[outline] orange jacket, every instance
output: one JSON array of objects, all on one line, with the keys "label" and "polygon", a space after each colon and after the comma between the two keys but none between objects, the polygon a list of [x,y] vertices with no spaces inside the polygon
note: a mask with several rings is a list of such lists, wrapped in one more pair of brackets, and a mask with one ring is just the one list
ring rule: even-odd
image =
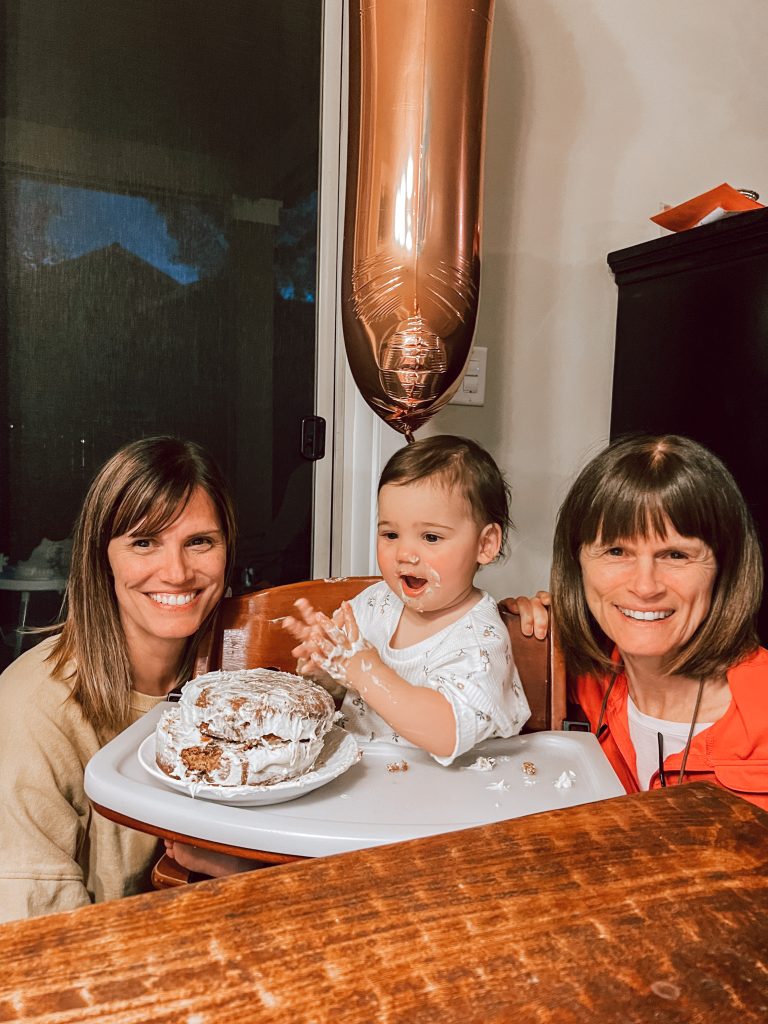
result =
[{"label": "orange jacket", "polygon": [[[761,647],[754,655],[728,671],[727,676],[732,698],[729,706],[723,717],[693,738],[689,752],[684,782],[709,781],[729,790],[768,811],[768,651]],[[629,736],[627,705],[628,689],[626,675],[618,675],[607,701],[599,740],[606,755],[628,793],[638,792],[639,787],[636,775],[636,755]],[[593,731],[597,728],[602,702],[610,679],[582,676],[575,681],[571,698],[581,706]],[[668,786],[677,784],[683,752],[666,757],[663,765]],[[661,787],[659,773],[655,772],[648,787],[652,789]]]}]

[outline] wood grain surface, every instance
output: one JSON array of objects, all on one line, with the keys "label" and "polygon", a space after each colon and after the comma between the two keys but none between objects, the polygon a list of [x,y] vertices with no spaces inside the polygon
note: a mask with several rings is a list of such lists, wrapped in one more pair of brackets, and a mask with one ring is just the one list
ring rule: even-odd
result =
[{"label": "wood grain surface", "polygon": [[540,814],[452,834],[277,867],[0,927],[0,1021],[70,1024],[85,1022],[182,1024],[400,1022],[416,1024],[479,1022],[749,1024],[768,1018],[768,814],[709,784],[693,784]]}]

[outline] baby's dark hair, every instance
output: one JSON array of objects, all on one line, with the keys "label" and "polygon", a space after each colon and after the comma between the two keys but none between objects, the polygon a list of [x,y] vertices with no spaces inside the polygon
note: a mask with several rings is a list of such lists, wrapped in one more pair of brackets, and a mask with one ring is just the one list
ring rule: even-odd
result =
[{"label": "baby's dark hair", "polygon": [[504,554],[509,531],[515,528],[509,514],[510,488],[498,466],[488,452],[471,439],[450,435],[437,435],[419,440],[398,450],[385,465],[379,481],[379,491],[387,484],[401,485],[437,477],[449,489],[456,487],[462,491],[479,526],[483,527],[490,523],[498,524],[501,530],[501,545],[500,556]]}]

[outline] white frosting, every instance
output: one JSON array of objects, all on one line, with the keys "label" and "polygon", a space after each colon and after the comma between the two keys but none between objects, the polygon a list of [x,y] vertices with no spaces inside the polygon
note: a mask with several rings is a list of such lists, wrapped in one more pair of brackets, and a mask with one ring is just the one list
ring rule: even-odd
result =
[{"label": "white frosting", "polygon": [[569,769],[562,772],[558,778],[553,784],[555,788],[562,789],[566,789],[570,788],[574,785],[576,777],[576,773],[572,770]]},{"label": "white frosting", "polygon": [[263,785],[293,778],[310,770],[322,748],[324,737],[331,728],[335,715],[333,699],[323,688],[312,682],[290,674],[263,669],[234,672],[215,672],[193,679],[183,687],[181,701],[163,713],[156,730],[156,762],[167,775],[191,782],[224,786]]},{"label": "white frosting", "polygon": [[[441,585],[441,578],[438,572],[428,563],[422,563],[423,569],[419,574],[420,578],[426,579],[427,585],[421,593],[413,597],[406,594],[403,585],[402,578],[400,581],[400,597],[404,604],[408,605],[416,611],[424,611],[424,599],[433,594],[435,590],[439,589]],[[418,556],[415,561],[418,562]]]},{"label": "white frosting", "polygon": [[[361,651],[372,650],[373,646],[363,637],[359,637],[355,641],[351,641],[343,631],[339,630],[340,637],[334,637],[337,641],[335,646],[331,647],[329,642],[328,648],[323,652],[322,659],[318,659],[317,663],[320,668],[333,679],[338,682],[347,682],[347,667],[351,659]],[[381,685],[374,676],[374,683]],[[368,670],[373,666],[368,663]]]},{"label": "white frosting", "polygon": [[482,772],[491,771],[494,767],[496,763],[496,758],[492,757],[479,756],[471,765],[465,766],[465,770],[480,771]]},{"label": "white frosting", "polygon": [[195,678],[184,685],[179,706],[188,710],[190,720],[208,735],[236,742],[246,743],[271,734],[290,741],[298,741],[324,735],[331,727],[335,712],[333,700],[326,690],[314,682],[292,674],[268,669],[254,669],[234,672],[214,672]]}]

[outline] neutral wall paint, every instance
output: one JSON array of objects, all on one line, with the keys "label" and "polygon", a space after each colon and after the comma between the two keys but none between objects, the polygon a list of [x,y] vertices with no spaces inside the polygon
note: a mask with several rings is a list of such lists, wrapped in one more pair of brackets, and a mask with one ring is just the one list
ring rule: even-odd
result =
[{"label": "neutral wall paint", "polygon": [[768,203],[768,149],[765,41],[768,36],[768,4],[761,0],[735,0],[728,9],[710,0],[497,0],[489,88],[480,312],[475,342],[489,348],[487,401],[483,408],[448,406],[419,433],[449,432],[469,435],[490,449],[506,472],[513,487],[513,514],[517,527],[508,561],[482,571],[478,582],[497,596],[532,592],[547,583],[555,512],[577,470],[608,439],[617,288],[605,260],[608,252],[657,237],[661,231],[647,219],[665,203],[675,204],[723,182],[756,189]]}]

